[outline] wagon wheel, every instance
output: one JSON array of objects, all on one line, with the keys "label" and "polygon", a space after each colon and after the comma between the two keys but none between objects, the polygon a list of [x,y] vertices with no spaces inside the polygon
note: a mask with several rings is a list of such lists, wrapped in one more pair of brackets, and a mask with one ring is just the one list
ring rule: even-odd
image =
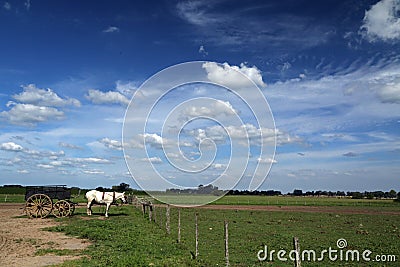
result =
[{"label": "wagon wheel", "polygon": [[34,218],[44,218],[48,215],[49,215],[52,210],[53,206],[53,203],[50,197],[44,194],[34,194],[27,199],[26,204],[26,212],[29,217]]},{"label": "wagon wheel", "polygon": [[65,200],[59,200],[54,204],[53,213],[56,217],[60,218],[61,217],[65,217],[71,215],[71,206],[69,202]]}]

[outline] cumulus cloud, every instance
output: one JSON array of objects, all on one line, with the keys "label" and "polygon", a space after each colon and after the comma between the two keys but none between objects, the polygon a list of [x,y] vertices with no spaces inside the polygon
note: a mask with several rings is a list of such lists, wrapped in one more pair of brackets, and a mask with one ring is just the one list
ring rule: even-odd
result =
[{"label": "cumulus cloud", "polygon": [[7,143],[2,143],[0,146],[0,148],[1,150],[17,152],[23,151],[23,147],[13,142],[5,142]]},{"label": "cumulus cloud", "polygon": [[278,129],[259,128],[252,124],[247,123],[240,126],[229,126],[223,127],[219,125],[208,127],[204,129],[198,129],[192,130],[188,132],[190,135],[194,136],[196,140],[201,140],[209,138],[216,142],[221,143],[225,141],[227,137],[227,133],[232,139],[238,140],[239,144],[246,145],[248,141],[252,145],[261,145],[261,141],[265,144],[272,144],[276,141],[277,145],[282,145],[292,143],[301,143],[304,141],[302,139],[296,136],[292,136]]},{"label": "cumulus cloud", "polygon": [[133,81],[124,82],[120,80],[119,79],[116,83],[116,90],[122,94],[128,97],[132,97],[138,88],[137,89],[136,83],[132,82]]},{"label": "cumulus cloud", "polygon": [[263,158],[259,157],[258,159],[257,157],[257,162],[260,163],[277,163],[277,161],[275,159],[271,158]]},{"label": "cumulus cloud", "polygon": [[120,141],[114,140],[107,138],[102,138],[99,142],[108,148],[118,150],[122,150],[122,143]]},{"label": "cumulus cloud", "polygon": [[41,89],[32,84],[22,86],[23,92],[19,94],[13,95],[13,98],[18,101],[27,104],[32,104],[38,106],[59,107],[63,106],[70,105],[78,107],[81,106],[79,100],[71,98],[62,98],[56,94],[53,90],[49,88],[45,89]]},{"label": "cumulus cloud", "polygon": [[129,99],[125,96],[119,92],[113,91],[103,92],[98,90],[92,89],[90,89],[85,97],[93,103],[96,104],[113,104],[128,105],[129,103]]},{"label": "cumulus cloud", "polygon": [[238,113],[238,111],[234,109],[230,102],[228,101],[217,100],[212,102],[209,106],[191,106],[182,111],[182,119],[186,120],[189,118],[203,116],[215,117],[222,114],[228,116],[234,115]]},{"label": "cumulus cloud", "polygon": [[400,104],[400,83],[390,83],[382,87],[378,93],[379,97],[383,103],[395,103]]},{"label": "cumulus cloud", "polygon": [[47,164],[37,164],[36,166],[40,168],[47,169],[53,169],[54,167],[54,166]]},{"label": "cumulus cloud", "polygon": [[161,158],[157,157],[150,157],[148,158],[142,158],[141,161],[147,162],[147,161],[155,164],[159,164],[163,162],[162,161]]},{"label": "cumulus cloud", "polygon": [[11,109],[8,111],[4,111],[0,113],[0,118],[8,121],[12,124],[27,126],[34,126],[38,123],[54,120],[59,120],[64,119],[64,112],[58,109],[60,107],[69,105],[79,107],[80,103],[77,99],[69,98],[63,98],[59,96],[51,89],[41,89],[32,84],[21,86],[23,90],[20,94],[16,94],[11,97],[18,102],[10,101],[5,105]]},{"label": "cumulus cloud", "polygon": [[61,147],[80,150],[83,148],[81,147],[76,145],[63,142],[59,142],[59,146]]},{"label": "cumulus cloud", "polygon": [[103,30],[104,33],[113,33],[118,32],[121,30],[117,27],[113,26],[110,26]]},{"label": "cumulus cloud", "polygon": [[78,163],[85,163],[102,164],[107,164],[112,163],[109,160],[101,158],[87,157],[89,158],[72,158],[67,160]]},{"label": "cumulus cloud", "polygon": [[387,41],[400,40],[400,1],[396,0],[382,0],[374,5],[368,10],[366,12],[363,20],[363,24],[360,29],[360,33],[368,40],[372,42],[379,40]]},{"label": "cumulus cloud", "polygon": [[145,143],[148,144],[153,147],[160,148],[164,145],[166,145],[168,141],[164,138],[155,133],[149,134],[151,133],[146,133],[144,134],[140,134],[139,136],[144,139]]},{"label": "cumulus cloud", "polygon": [[202,67],[206,70],[208,79],[212,82],[223,85],[228,87],[247,87],[253,84],[237,72],[240,72],[244,74],[257,85],[262,86],[266,85],[262,78],[261,72],[256,66],[250,67],[246,66],[243,62],[238,66],[231,66],[227,63],[220,65],[214,62],[205,62]]},{"label": "cumulus cloud", "polygon": [[38,123],[45,122],[51,120],[60,120],[64,118],[64,112],[52,107],[40,106],[29,104],[11,103],[9,102],[7,106],[13,106],[9,111],[4,111],[0,113],[0,118],[6,119],[8,121],[13,124],[27,126],[34,126]]},{"label": "cumulus cloud", "polygon": [[87,174],[96,175],[101,174],[105,174],[105,172],[100,170],[82,170],[83,173]]}]

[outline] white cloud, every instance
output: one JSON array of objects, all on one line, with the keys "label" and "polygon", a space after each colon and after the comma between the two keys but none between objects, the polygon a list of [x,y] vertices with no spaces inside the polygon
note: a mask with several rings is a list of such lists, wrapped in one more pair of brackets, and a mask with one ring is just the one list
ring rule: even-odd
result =
[{"label": "white cloud", "polygon": [[116,90],[122,94],[128,97],[132,97],[137,90],[138,88],[134,82],[130,81],[124,83],[123,81],[119,80],[116,83]]},{"label": "white cloud", "polygon": [[113,104],[128,105],[130,100],[119,92],[113,91],[103,92],[98,90],[92,89],[90,89],[85,97],[89,100],[95,104]]},{"label": "white cloud", "polygon": [[118,32],[121,30],[117,27],[113,26],[110,26],[102,31],[105,33],[111,33]]},{"label": "white cloud", "polygon": [[363,24],[360,29],[360,33],[367,39],[372,42],[379,40],[390,41],[400,39],[400,1],[396,0],[382,0],[374,5],[366,12],[363,20]]},{"label": "white cloud", "polygon": [[143,161],[148,162],[146,161],[157,164],[163,163],[162,162],[161,158],[157,157],[151,157],[147,158],[142,158],[141,161]]},{"label": "white cloud", "polygon": [[185,1],[187,2],[182,2],[178,3],[176,7],[177,7],[178,15],[190,23],[199,26],[203,26],[207,25],[212,24],[218,21],[218,17],[209,16],[204,8],[204,6],[205,6],[203,1]]},{"label": "white cloud", "polygon": [[202,44],[199,48],[198,52],[200,52],[198,53],[204,55],[202,56],[207,56],[208,54],[208,50],[207,52],[205,48]]},{"label": "white cloud", "polygon": [[79,107],[81,103],[76,99],[70,98],[64,99],[60,97],[50,88],[44,89],[37,88],[34,84],[30,84],[25,86],[22,86],[23,92],[19,94],[13,96],[14,99],[20,102],[27,104],[32,104],[38,106],[60,107],[62,106],[71,105]]},{"label": "white cloud", "polygon": [[52,169],[55,167],[53,165],[45,164],[37,164],[37,167],[45,169]]},{"label": "white cloud", "polygon": [[8,106],[14,106],[8,111],[4,111],[0,113],[0,119],[1,117],[13,124],[27,126],[35,126],[37,123],[44,122],[51,120],[59,120],[64,119],[64,112],[52,107],[40,106],[29,104],[25,104],[9,103]]},{"label": "white cloud", "polygon": [[109,160],[101,158],[87,157],[89,158],[75,158],[67,159],[73,162],[81,163],[85,163],[102,164],[107,164],[112,163]]},{"label": "white cloud", "polygon": [[252,81],[257,85],[262,86],[266,85],[263,80],[261,72],[256,66],[250,67],[247,66],[242,62],[239,67],[237,66],[230,66],[227,62],[220,65],[214,62],[205,62],[202,67],[206,70],[208,79],[212,82],[223,85],[227,86],[228,88],[233,87],[235,88],[240,87],[247,87],[252,85],[250,81],[249,81],[237,72],[240,72],[244,74]]},{"label": "white cloud", "polygon": [[211,166],[215,169],[226,169],[227,165],[219,163],[216,163]]},{"label": "white cloud", "polygon": [[263,158],[259,157],[258,159],[257,157],[257,162],[262,163],[276,163],[278,162],[274,159],[270,158]]},{"label": "white cloud", "polygon": [[381,88],[378,94],[380,98],[383,103],[395,103],[400,104],[400,83],[394,84],[396,83],[389,83]]},{"label": "white cloud", "polygon": [[94,175],[99,174],[105,174],[105,172],[100,170],[82,170],[83,173],[88,174]]},{"label": "white cloud", "polygon": [[81,147],[76,145],[63,142],[59,142],[59,146],[61,147],[80,150],[83,148]]},{"label": "white cloud", "polygon": [[120,141],[114,140],[107,138],[102,138],[99,142],[108,148],[118,150],[122,150],[122,143]]},{"label": "white cloud", "polygon": [[238,113],[233,107],[229,101],[225,101],[218,100],[211,102],[210,106],[191,106],[187,108],[183,111],[183,119],[187,120],[188,116],[190,118],[194,117],[205,116],[213,117],[213,118],[219,115],[223,114],[227,116],[234,115]]},{"label": "white cloud", "polygon": [[16,152],[23,151],[23,147],[13,142],[5,142],[7,143],[2,143],[0,146],[0,148],[1,150],[10,151]]},{"label": "white cloud", "polygon": [[219,125],[208,127],[204,129],[200,129],[192,130],[188,132],[190,135],[194,136],[196,140],[203,140],[209,138],[216,142],[223,143],[226,139],[228,134],[232,139],[239,140],[239,144],[246,145],[248,140],[250,145],[261,145],[261,141],[264,144],[274,144],[276,139],[277,145],[282,145],[292,143],[302,143],[303,141],[300,137],[292,136],[278,129],[258,128],[252,124],[245,124],[240,126],[229,126],[223,127]]},{"label": "white cloud", "polygon": [[150,134],[151,133],[147,133],[143,134],[140,134],[139,136],[140,138],[144,138],[145,143],[148,144],[153,147],[160,148],[164,145],[168,144],[167,143],[165,138],[163,138],[157,134],[156,133]]},{"label": "white cloud", "polygon": [[[274,14],[270,13],[269,5],[261,5],[248,2],[245,9],[237,9],[233,8],[221,9],[217,7],[220,1],[181,1],[176,6],[177,15],[184,21],[194,26],[195,30],[193,35],[195,40],[201,39],[218,46],[233,46],[237,49],[255,49],[262,47],[267,42],[269,47],[282,55],[282,43],[288,43],[292,44],[289,48],[308,48],[326,42],[334,33],[334,29],[328,25],[316,24],[314,18],[289,14],[284,14],[277,12]],[[256,14],[268,13],[268,16],[257,16]],[[258,12],[247,12],[250,10]]]}]

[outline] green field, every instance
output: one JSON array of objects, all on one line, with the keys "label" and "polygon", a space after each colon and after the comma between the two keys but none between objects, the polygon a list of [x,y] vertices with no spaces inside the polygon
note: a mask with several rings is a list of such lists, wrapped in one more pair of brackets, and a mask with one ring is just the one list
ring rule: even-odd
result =
[{"label": "green field", "polygon": [[[93,208],[95,215],[88,219],[84,208],[78,208],[71,218],[56,219],[62,224],[48,230],[64,232],[69,235],[78,236],[92,241],[92,245],[83,252],[84,257],[78,260],[67,262],[63,266],[225,266],[224,247],[224,219],[229,223],[229,259],[231,266],[293,266],[293,262],[289,259],[288,254],[284,255],[285,261],[278,259],[277,252],[284,249],[289,254],[293,247],[292,243],[293,237],[299,237],[301,250],[312,250],[316,252],[316,258],[302,263],[302,266],[399,266],[400,258],[400,215],[385,215],[378,212],[400,212],[400,203],[389,200],[358,200],[343,198],[294,197],[280,196],[269,197],[263,196],[226,196],[212,204],[229,205],[320,206],[334,207],[335,212],[323,213],[290,212],[280,211],[216,210],[187,208],[181,208],[181,242],[177,243],[178,229],[178,208],[171,208],[170,228],[172,232],[168,235],[165,228],[166,218],[166,206],[157,206],[154,213],[155,221],[150,222],[147,213],[144,217],[141,210],[129,204],[121,207],[111,206],[109,219],[103,219],[104,207],[97,206]],[[323,261],[318,261],[324,249],[338,249],[336,243],[339,238],[347,239],[347,247],[341,250],[344,256],[347,250],[360,252],[360,261],[330,260],[326,253]],[[380,255],[396,257],[396,262],[365,262],[361,257],[361,253],[367,249],[372,251],[370,258]],[[0,194],[0,204],[6,198],[7,202],[24,202],[22,194]],[[195,213],[198,213],[199,241],[199,256],[195,260],[193,256],[195,251]],[[271,260],[259,261],[256,254],[267,246],[269,252],[275,250]],[[340,211],[350,209],[356,211],[369,211],[373,214],[348,214]],[[51,253],[68,253],[64,251],[41,251],[42,254]],[[85,202],[82,196],[72,198],[76,202]]]},{"label": "green field", "polygon": [[[390,199],[355,199],[347,198],[325,197],[304,197],[282,196],[259,196],[239,195],[237,196],[227,195],[210,204],[225,205],[262,205],[285,206],[328,206],[361,207],[400,207],[400,203],[394,201]],[[0,203],[24,203],[24,194],[0,194]],[[73,202],[82,203],[87,202],[83,194],[77,195],[73,194],[71,199]],[[196,197],[207,199],[201,196],[192,196],[180,197],[182,198],[181,202],[185,204],[197,203],[200,200],[192,201],[188,199]],[[153,200],[155,204],[160,202]]]},{"label": "green field", "polygon": [[399,207],[400,205],[392,200],[388,199],[354,199],[348,198],[326,197],[304,197],[282,196],[257,196],[241,195],[235,196],[229,195],[221,198],[212,204],[243,205],[270,205],[291,206],[295,205],[306,206],[356,206],[369,207],[367,206],[376,207]]},{"label": "green field", "polygon": [[[320,213],[214,210],[181,208],[181,243],[177,243],[178,229],[178,208],[171,208],[171,234],[167,234],[165,228],[166,216],[165,218],[166,207],[156,207],[156,221],[150,222],[147,215],[143,216],[142,211],[131,206],[111,207],[110,218],[104,219],[101,213],[104,208],[94,207],[95,215],[88,221],[84,209],[78,209],[73,218],[57,219],[62,222],[62,226],[54,227],[51,231],[59,231],[89,239],[94,243],[83,253],[88,256],[76,261],[64,263],[64,266],[219,266],[225,266],[224,249],[224,219],[229,223],[229,253],[231,266],[293,266],[292,260],[282,261],[277,259],[276,251],[284,249],[289,253],[292,248],[292,240],[294,236],[299,238],[301,248],[316,251],[316,260],[304,262],[302,266],[399,266],[400,248],[400,215],[360,214]],[[348,246],[341,251],[357,250],[361,253],[367,249],[372,251],[371,258],[377,255],[395,255],[396,262],[377,263],[361,261],[330,261],[327,254],[322,262],[317,260],[324,249],[337,249],[336,243],[339,238],[346,238]],[[258,261],[257,252],[263,249],[266,244],[269,250],[276,250],[273,261]],[[199,237],[199,258],[193,259],[195,248],[194,213],[198,213]],[[400,210],[394,206],[383,210]],[[363,209],[377,209],[367,206]]]}]

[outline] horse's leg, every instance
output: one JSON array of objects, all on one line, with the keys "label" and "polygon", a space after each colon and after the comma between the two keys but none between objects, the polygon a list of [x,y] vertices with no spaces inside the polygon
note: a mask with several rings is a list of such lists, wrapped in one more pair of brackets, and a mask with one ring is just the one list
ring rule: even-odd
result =
[{"label": "horse's leg", "polygon": [[92,207],[93,201],[93,200],[89,201],[88,200],[87,209],[87,215],[91,216],[92,214],[91,205]]},{"label": "horse's leg", "polygon": [[108,211],[111,204],[112,203],[108,203],[107,202],[106,207],[105,217],[108,217]]}]

